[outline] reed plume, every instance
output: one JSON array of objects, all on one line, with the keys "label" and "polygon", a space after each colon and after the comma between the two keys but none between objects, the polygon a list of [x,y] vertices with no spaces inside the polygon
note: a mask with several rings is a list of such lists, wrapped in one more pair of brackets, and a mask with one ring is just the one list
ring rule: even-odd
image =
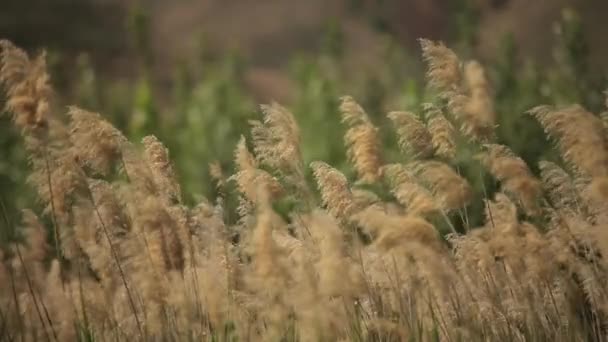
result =
[{"label": "reed plume", "polygon": [[230,178],[235,180],[238,186],[240,192],[244,194],[246,198],[254,203],[257,203],[257,195],[258,191],[257,187],[261,185],[267,188],[272,197],[278,197],[283,193],[283,189],[279,181],[267,172],[258,168],[258,162],[247,148],[245,139],[243,136],[236,147],[235,154],[235,163],[238,168],[238,172]]},{"label": "reed plume", "polygon": [[419,158],[423,159],[432,156],[433,152],[432,136],[431,135],[423,123],[417,118],[415,114],[407,112],[399,112],[395,111],[388,114],[388,117],[392,120],[397,132],[399,145],[403,152],[417,159]]},{"label": "reed plume", "polygon": [[348,152],[349,159],[353,164],[361,181],[364,182],[373,182],[377,180],[379,176],[379,169],[381,165],[380,147],[378,137],[378,129],[374,126],[361,106],[355,102],[351,96],[346,96],[341,99],[340,109],[342,114],[342,121],[349,127],[344,137]]},{"label": "reed plume", "polygon": [[447,106],[460,122],[460,129],[463,134],[474,140],[488,142],[494,138],[494,129],[496,118],[493,102],[490,92],[490,87],[483,68],[477,61],[470,61],[463,64],[455,53],[442,43],[420,39],[424,59],[428,64],[427,77],[430,86],[439,92],[439,96],[447,101]]},{"label": "reed plume", "polygon": [[311,165],[319,189],[320,189],[323,204],[331,215],[335,218],[343,220],[347,220],[356,208],[351,191],[346,178],[342,173],[323,162],[313,162]]},{"label": "reed plume", "polygon": [[428,130],[431,136],[431,141],[435,150],[435,154],[439,157],[449,161],[454,159],[456,155],[456,146],[455,131],[453,126],[445,117],[439,108],[429,103],[423,105],[427,122]]},{"label": "reed plume", "polygon": [[608,143],[601,119],[589,112],[579,105],[575,105],[559,109],[546,106],[539,106],[529,111],[541,124],[548,136],[556,140],[562,156],[569,165],[592,179],[590,187],[599,197],[600,201],[606,198],[608,194]]},{"label": "reed plume", "polygon": [[515,196],[528,215],[537,215],[540,211],[538,202],[541,191],[541,185],[539,180],[535,178],[525,162],[514,154],[509,148],[503,145],[493,144],[487,144],[483,153],[479,157],[489,171],[495,178],[501,182],[502,189],[506,192]]}]

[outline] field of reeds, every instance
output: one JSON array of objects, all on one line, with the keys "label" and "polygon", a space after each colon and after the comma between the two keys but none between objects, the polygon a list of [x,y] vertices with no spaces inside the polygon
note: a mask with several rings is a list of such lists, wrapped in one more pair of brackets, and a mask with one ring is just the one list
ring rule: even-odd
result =
[{"label": "field of reeds", "polygon": [[[3,198],[1,211],[5,226],[19,225],[0,250],[0,341],[104,341],[109,340],[204,341],[605,341],[608,337],[608,212],[608,113],[594,113],[579,104],[535,104],[519,120],[532,121],[545,132],[536,137],[553,148],[524,159],[516,152],[526,151],[528,129],[507,137],[501,129],[518,125],[507,113],[500,113],[486,70],[478,61],[464,61],[442,43],[421,39],[420,44],[430,94],[413,110],[396,108],[385,115],[381,123],[351,96],[336,98],[335,112],[341,123],[347,165],[330,165],[335,159],[309,161],[303,155],[302,137],[312,134],[323,151],[323,133],[336,134],[337,129],[301,125],[289,109],[277,103],[260,106],[260,118],[248,121],[249,128],[235,146],[231,166],[218,163],[196,165],[213,195],[193,201],[190,188],[182,187],[168,148],[156,137],[137,130],[143,138],[131,141],[103,115],[74,105],[66,110],[56,105],[44,54],[30,56],[7,40],[0,43],[0,75],[14,132],[19,132],[29,163],[27,182],[35,188],[41,211],[24,210],[19,216],[8,212]],[[398,149],[386,148],[386,139],[393,139]]]}]

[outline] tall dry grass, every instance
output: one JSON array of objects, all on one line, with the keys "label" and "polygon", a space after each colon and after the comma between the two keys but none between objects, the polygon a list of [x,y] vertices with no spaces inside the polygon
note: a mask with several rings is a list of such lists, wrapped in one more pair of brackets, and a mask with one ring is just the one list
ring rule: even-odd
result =
[{"label": "tall dry grass", "polygon": [[[221,189],[219,197],[188,208],[182,201],[181,190],[167,150],[155,136],[147,136],[138,144],[129,141],[99,114],[71,106],[64,117],[52,106],[52,92],[43,54],[33,59],[7,41],[1,42],[0,78],[6,89],[8,109],[31,157],[30,179],[46,209],[42,213],[22,212],[22,238],[0,252],[0,340],[14,341],[125,340],[298,341],[494,341],[603,341],[607,338],[608,308],[608,233],[608,134],[600,118],[579,106],[560,108],[543,106],[530,110],[563,155],[563,163],[543,161],[537,176],[524,161],[494,138],[496,116],[489,84],[479,62],[463,62],[443,44],[422,39],[423,56],[428,63],[429,85],[438,92],[436,101],[421,108],[422,114],[399,111],[389,113],[405,157],[401,162],[387,161],[382,155],[378,129],[352,97],[344,97],[339,109],[346,129],[345,144],[357,178],[351,183],[343,173],[320,160],[309,164],[318,188],[312,188],[307,180],[307,167],[301,156],[298,125],[289,110],[277,104],[262,106],[263,120],[251,122],[251,139],[242,138],[235,151],[235,173],[226,176],[217,163],[211,167],[212,182]],[[480,199],[455,164],[461,139],[477,147],[477,159],[500,185],[500,191]],[[474,200],[485,201],[485,223],[479,227],[468,226],[467,207]],[[273,208],[290,195],[300,204],[282,216]],[[238,196],[239,207],[233,214],[225,204],[229,196]],[[391,196],[381,196],[373,190],[381,186],[390,190]],[[437,226],[448,225],[453,231],[442,237]]]}]

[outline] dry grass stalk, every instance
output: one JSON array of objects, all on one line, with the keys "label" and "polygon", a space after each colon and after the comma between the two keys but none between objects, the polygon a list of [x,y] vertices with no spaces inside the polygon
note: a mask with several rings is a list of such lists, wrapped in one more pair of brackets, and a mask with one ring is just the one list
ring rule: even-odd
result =
[{"label": "dry grass stalk", "polygon": [[8,99],[6,105],[9,113],[13,113],[13,121],[18,128],[31,134],[44,134],[49,125],[50,98],[52,91],[49,82],[49,76],[46,70],[46,61],[44,52],[35,59],[31,61],[26,53],[4,39],[0,43],[0,57],[1,61],[0,82],[6,86]]},{"label": "dry grass stalk", "polygon": [[427,122],[428,130],[431,136],[432,144],[435,150],[435,154],[439,157],[450,161],[454,159],[456,155],[456,140],[455,135],[456,133],[451,123],[445,118],[440,109],[429,103],[423,105]]},{"label": "dry grass stalk", "polygon": [[171,163],[168,150],[156,137],[151,135],[143,138],[142,143],[144,147],[144,156],[150,168],[159,193],[163,195],[169,203],[177,203],[181,202],[181,190]]},{"label": "dry grass stalk", "polygon": [[276,103],[268,105],[262,105],[261,108],[264,115],[263,122],[255,120],[250,121],[252,139],[256,156],[260,163],[269,167],[280,176],[289,187],[293,187],[298,194],[310,201],[311,194],[305,176],[304,166],[300,149],[300,134],[298,125],[292,113],[285,108]]},{"label": "dry grass stalk", "polygon": [[74,155],[83,168],[89,167],[94,172],[104,175],[108,175],[112,168],[121,157],[123,147],[126,142],[126,138],[115,128],[98,114],[75,107],[71,107],[68,113],[70,120],[70,140],[73,146]]},{"label": "dry grass stalk", "polygon": [[469,204],[472,197],[472,188],[465,179],[460,176],[449,166],[439,161],[422,161],[409,163],[407,167],[418,179],[430,189],[437,202],[441,205],[442,209],[446,211],[462,208]]},{"label": "dry grass stalk", "polygon": [[462,77],[460,61],[457,55],[450,49],[440,42],[435,42],[425,39],[420,39],[420,43],[424,60],[428,63],[427,76],[431,86],[444,93],[457,91],[458,84],[460,84]]},{"label": "dry grass stalk", "polygon": [[363,182],[373,182],[377,180],[379,176],[379,171],[381,164],[380,147],[378,134],[378,130],[372,123],[362,107],[358,104],[349,95],[341,98],[342,102],[340,108],[342,115],[342,120],[348,127],[347,131],[344,138],[348,151],[348,155],[356,170],[360,180]]},{"label": "dry grass stalk", "polygon": [[284,170],[288,172],[292,172],[301,173],[303,167],[301,163],[300,142],[300,135],[299,128],[292,114],[285,108],[276,103],[268,105],[262,105],[261,108],[264,115],[263,123],[256,121],[251,121],[252,128],[251,133],[253,138],[254,150],[260,161],[274,169]]},{"label": "dry grass stalk", "polygon": [[554,163],[546,161],[541,161],[539,165],[543,187],[552,203],[557,209],[566,210],[570,210],[574,212],[580,212],[582,209],[582,202],[572,178],[566,171]]},{"label": "dry grass stalk", "polygon": [[346,178],[342,173],[323,162],[313,162],[311,165],[318,187],[321,192],[322,200],[323,204],[331,215],[335,218],[342,220],[347,220],[356,208],[353,197]]},{"label": "dry grass stalk", "polygon": [[539,214],[539,208],[538,201],[542,191],[540,181],[535,178],[525,162],[517,156],[507,147],[503,145],[492,144],[485,145],[486,151],[482,154],[479,157],[489,171],[495,178],[501,182],[502,189],[506,192],[516,197],[524,210],[530,215],[535,215]]},{"label": "dry grass stalk", "polygon": [[592,178],[592,183],[590,187],[600,201],[608,198],[608,139],[603,126],[602,120],[579,105],[574,105],[569,107],[558,109],[547,106],[540,106],[530,110],[530,114],[534,116],[541,124],[549,137],[555,139],[564,160],[577,170]]},{"label": "dry grass stalk", "polygon": [[398,247],[402,243],[415,241],[423,245],[439,250],[443,247],[440,241],[438,233],[432,225],[419,217],[413,216],[405,216],[387,215],[379,206],[371,206],[353,216],[354,220],[365,228],[371,235],[375,236],[375,243],[379,248],[387,250]]},{"label": "dry grass stalk", "polygon": [[440,206],[431,193],[417,182],[406,167],[400,164],[389,164],[382,167],[382,172],[388,179],[391,186],[391,191],[399,203],[405,207],[408,213],[415,215],[427,216],[440,212]]},{"label": "dry grass stalk", "polygon": [[396,128],[399,145],[403,152],[411,156],[416,159],[420,158],[424,159],[433,155],[433,151],[432,136],[424,125],[415,114],[408,112],[401,112],[395,111],[389,113],[388,116],[392,121]]},{"label": "dry grass stalk", "polygon": [[241,193],[250,201],[257,204],[258,186],[264,186],[270,193],[273,198],[280,196],[283,192],[283,188],[276,178],[275,178],[267,172],[258,168],[258,164],[256,159],[247,148],[245,139],[243,136],[236,147],[235,154],[235,163],[238,169],[238,172],[230,178],[235,180]]},{"label": "dry grass stalk", "polygon": [[600,119],[579,105],[574,105],[569,107],[558,109],[547,106],[540,106],[533,109],[530,112],[541,124],[549,136],[557,140],[557,144],[564,159],[569,163],[587,175],[593,177],[605,177],[608,173],[607,169],[608,163],[608,142],[603,129],[603,125]]},{"label": "dry grass stalk", "polygon": [[494,109],[493,99],[490,94],[490,85],[486,78],[483,67],[477,61],[470,61],[465,64],[464,69],[464,78],[467,91],[466,95],[457,97],[452,100],[454,102],[451,106],[453,111],[460,114],[463,124],[462,128],[465,135],[475,137],[481,141],[485,141],[493,139],[496,116]]},{"label": "dry grass stalk", "polygon": [[488,82],[483,68],[478,62],[472,61],[462,64],[456,54],[442,43],[421,39],[420,42],[424,58],[428,65],[427,77],[430,85],[438,91],[441,97],[447,100],[450,111],[459,119],[462,133],[475,141],[487,142],[493,139],[496,116]]}]

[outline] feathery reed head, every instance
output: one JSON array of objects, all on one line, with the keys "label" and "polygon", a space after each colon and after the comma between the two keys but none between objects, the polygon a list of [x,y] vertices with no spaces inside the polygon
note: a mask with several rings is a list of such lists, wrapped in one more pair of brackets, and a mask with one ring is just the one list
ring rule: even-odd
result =
[{"label": "feathery reed head", "polygon": [[168,150],[155,136],[151,135],[143,138],[142,143],[144,147],[144,154],[146,161],[152,172],[154,181],[156,184],[160,194],[167,197],[170,202],[169,203],[181,201],[181,190],[171,163]]},{"label": "feathery reed head", "polygon": [[535,178],[525,162],[517,156],[506,146],[497,144],[484,144],[486,150],[480,156],[481,160],[492,175],[501,182],[502,189],[506,192],[516,197],[525,211],[530,215],[537,215],[539,212],[538,200],[542,192],[541,187],[541,183]]},{"label": "feathery reed head", "polygon": [[422,54],[424,59],[428,65],[427,77],[431,86],[442,92],[455,91],[462,78],[460,67],[460,61],[457,55],[450,49],[440,42],[436,42],[426,39],[419,39],[422,50]]},{"label": "feathery reed head", "polygon": [[0,82],[6,87],[8,98],[6,105],[8,111],[13,113],[13,120],[18,128],[34,133],[40,133],[48,127],[50,104],[50,98],[52,91],[49,82],[49,76],[46,70],[45,54],[43,53],[32,61],[24,51],[16,47],[8,41],[2,40],[0,44]]},{"label": "feathery reed head", "polygon": [[539,164],[540,174],[542,181],[542,185],[549,199],[554,206],[559,209],[566,209],[574,211],[579,211],[580,209],[581,201],[578,193],[572,178],[566,171],[554,163],[546,161],[540,161]]},{"label": "feathery reed head", "polygon": [[430,192],[416,181],[408,168],[401,164],[389,164],[382,167],[382,173],[388,180],[391,187],[391,192],[400,204],[406,208],[408,214],[413,215],[428,216],[436,213],[440,211],[440,206]]},{"label": "feathery reed head", "polygon": [[392,121],[396,128],[397,132],[399,145],[404,153],[411,156],[416,159],[420,158],[424,159],[433,155],[433,151],[432,136],[424,125],[415,114],[409,112],[395,111],[389,113],[388,116]]},{"label": "feathery reed head", "polygon": [[464,134],[475,138],[481,141],[487,141],[493,139],[496,117],[494,110],[493,98],[490,94],[490,87],[485,75],[483,67],[476,60],[465,63],[464,72],[466,95],[454,97],[453,102],[451,106],[453,111],[459,115],[462,121],[462,129]]},{"label": "feathery reed head", "polygon": [[264,115],[263,123],[254,120],[250,122],[252,126],[251,132],[253,140],[254,151],[261,162],[271,167],[288,172],[301,172],[300,134],[298,125],[292,113],[277,103],[273,103],[269,105],[262,105],[261,108]]},{"label": "feathery reed head", "polygon": [[361,225],[376,238],[374,243],[383,250],[388,250],[402,246],[407,242],[417,242],[437,250],[442,249],[442,244],[438,233],[432,225],[423,219],[415,216],[405,216],[387,215],[379,206],[371,206],[363,210],[353,216],[354,221]]},{"label": "feathery reed head", "polygon": [[107,175],[120,159],[122,155],[122,150],[127,140],[115,127],[105,120],[97,113],[90,112],[76,107],[70,107],[68,114],[70,118],[70,139],[72,143],[74,154],[81,166],[90,168],[94,171],[102,175]]},{"label": "feathery reed head", "polygon": [[267,172],[257,168],[257,161],[253,155],[247,148],[245,138],[242,136],[235,151],[235,162],[239,171],[230,178],[236,180],[239,191],[247,197],[247,199],[255,203],[258,201],[258,187],[263,186],[273,199],[282,195],[284,191],[279,181]]},{"label": "feathery reed head", "polygon": [[443,210],[447,211],[462,208],[469,204],[472,197],[472,189],[468,182],[458,174],[448,165],[438,161],[422,161],[418,162],[413,162],[407,165],[413,174],[418,178],[421,183],[426,185],[431,191],[436,200],[441,206]]},{"label": "feathery reed head", "polygon": [[346,178],[342,173],[323,162],[316,161],[311,163],[311,167],[319,189],[323,203],[327,208],[328,212],[334,217],[341,220],[346,219],[350,216],[355,208],[352,195]]},{"label": "feathery reed head", "polygon": [[529,111],[540,123],[548,135],[556,140],[562,156],[572,166],[591,177],[603,177],[608,175],[608,142],[601,119],[589,112],[579,105],[574,105],[569,107],[558,109],[547,106],[539,106]]},{"label": "feathery reed head", "polygon": [[431,140],[437,156],[450,161],[454,159],[456,155],[456,145],[455,130],[453,126],[445,117],[439,108],[429,103],[424,103],[423,107],[427,121],[428,130],[431,136]]},{"label": "feathery reed head", "polygon": [[379,169],[381,165],[380,147],[378,134],[378,130],[371,122],[369,118],[361,106],[350,96],[345,96],[341,98],[342,102],[340,108],[342,115],[342,120],[348,127],[347,131],[344,138],[348,151],[348,155],[356,170],[360,180],[363,182],[373,182],[377,180],[379,176]]}]

